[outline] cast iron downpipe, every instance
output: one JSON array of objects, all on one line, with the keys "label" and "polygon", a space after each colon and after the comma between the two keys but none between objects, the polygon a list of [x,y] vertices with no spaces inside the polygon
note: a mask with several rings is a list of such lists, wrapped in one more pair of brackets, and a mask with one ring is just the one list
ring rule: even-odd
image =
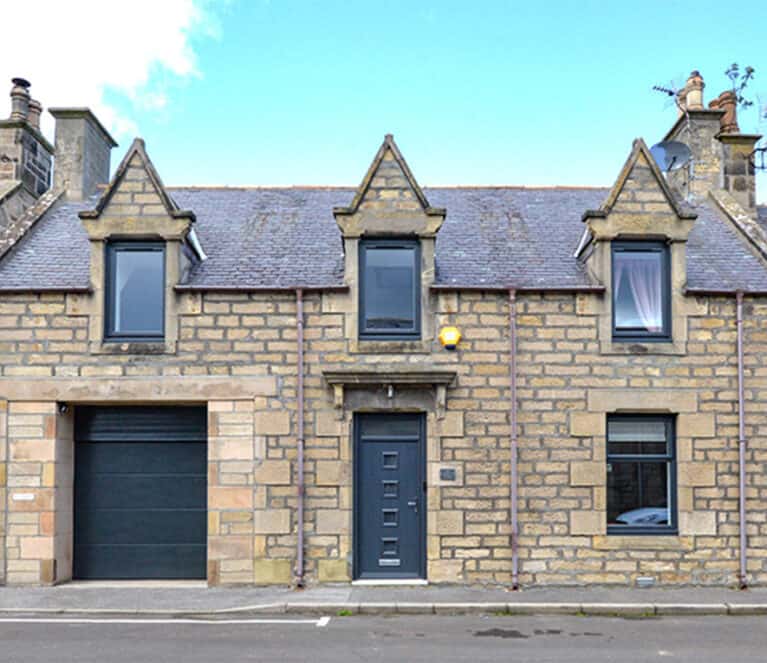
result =
[{"label": "cast iron downpipe", "polygon": [[747,589],[747,534],[746,511],[746,452],[744,400],[744,372],[743,349],[743,291],[736,291],[737,354],[738,378],[738,438],[739,460],[739,532],[740,562],[739,583],[740,589]]},{"label": "cast iron downpipe", "polygon": [[518,530],[518,443],[517,420],[517,339],[516,316],[516,293],[515,289],[509,289],[509,321],[510,345],[509,349],[510,393],[510,497],[511,525],[510,538],[512,557],[512,590],[519,590]]},{"label": "cast iron downpipe", "polygon": [[303,291],[299,287],[296,291],[296,302],[297,310],[296,317],[297,339],[297,487],[297,541],[295,583],[297,587],[304,587],[304,496],[305,492],[304,477],[304,372],[304,322]]}]

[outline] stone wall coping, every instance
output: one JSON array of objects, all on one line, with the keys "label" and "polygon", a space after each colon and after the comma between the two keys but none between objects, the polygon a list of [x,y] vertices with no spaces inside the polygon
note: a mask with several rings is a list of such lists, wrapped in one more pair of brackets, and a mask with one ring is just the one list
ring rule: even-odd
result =
[{"label": "stone wall coping", "polygon": [[84,119],[91,123],[100,133],[105,141],[113,148],[118,146],[118,144],[92,111],[87,107],[52,107],[47,110],[55,119]]}]

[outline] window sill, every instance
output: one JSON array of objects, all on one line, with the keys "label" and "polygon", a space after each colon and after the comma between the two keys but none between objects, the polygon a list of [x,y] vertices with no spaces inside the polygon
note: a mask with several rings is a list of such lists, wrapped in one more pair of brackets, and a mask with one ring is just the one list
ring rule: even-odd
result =
[{"label": "window sill", "polygon": [[650,342],[630,341],[616,341],[612,340],[600,342],[600,354],[605,355],[628,355],[632,356],[653,355],[660,355],[683,356],[687,354],[686,345],[685,341],[654,341]]},{"label": "window sill", "polygon": [[127,341],[123,342],[115,341],[91,341],[89,350],[91,354],[110,355],[151,355],[176,354],[176,342],[165,340],[163,341]]},{"label": "window sill", "polygon": [[423,339],[413,340],[378,340],[350,339],[349,344],[349,353],[354,354],[428,354],[432,352],[432,341]]},{"label": "window sill", "polygon": [[631,527],[615,526],[607,525],[607,536],[638,536],[643,537],[652,536],[659,537],[678,536],[679,532],[678,528],[643,527],[635,526]]}]

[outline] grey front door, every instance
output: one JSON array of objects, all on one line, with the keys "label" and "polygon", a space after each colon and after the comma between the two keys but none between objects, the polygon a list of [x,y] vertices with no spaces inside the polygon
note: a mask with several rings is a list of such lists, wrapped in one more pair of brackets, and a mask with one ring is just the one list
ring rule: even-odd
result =
[{"label": "grey front door", "polygon": [[422,414],[358,414],[355,419],[355,553],[354,574],[356,579],[425,578],[425,522],[426,507],[425,472],[425,422]]}]

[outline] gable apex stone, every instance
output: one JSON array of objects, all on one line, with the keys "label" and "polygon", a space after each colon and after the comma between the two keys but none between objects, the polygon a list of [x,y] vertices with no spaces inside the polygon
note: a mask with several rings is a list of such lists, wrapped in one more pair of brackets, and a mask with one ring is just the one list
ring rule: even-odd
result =
[{"label": "gable apex stone", "polygon": [[[98,219],[102,214],[114,196],[119,191],[123,181],[135,179],[147,179],[159,200],[155,201],[146,200],[148,202],[159,202],[168,216],[177,219],[186,219],[190,222],[194,222],[195,218],[194,212],[190,210],[181,210],[168,193],[153,163],[147,153],[144,140],[137,137],[133,141],[116,171],[113,177],[93,209],[81,211],[78,216],[83,220],[92,219]],[[152,194],[145,191],[142,195]]]},{"label": "gable apex stone", "polygon": [[405,183],[410,190],[424,212],[430,215],[445,216],[445,209],[431,207],[423,191],[413,175],[392,134],[386,134],[381,145],[356,192],[351,204],[347,207],[334,207],[334,214],[352,214],[356,212],[365,199],[366,195],[371,188],[383,188],[390,182],[385,182],[387,178],[395,179],[398,175],[403,178],[405,182],[391,182],[391,186],[399,188]]},{"label": "gable apex stone", "polygon": [[387,134],[368,169],[349,206],[333,208],[333,213],[344,236],[357,236],[365,234],[413,234],[421,236],[434,236],[441,226],[446,214],[446,209],[432,207],[405,160],[391,134]]},{"label": "gable apex stone", "polygon": [[670,188],[645,142],[642,138],[638,138],[633,141],[632,149],[605,201],[598,209],[585,211],[581,220],[586,220],[593,217],[605,217],[609,215],[620,201],[621,195],[631,184],[631,180],[638,168],[644,171],[657,186],[663,198],[677,218],[694,220],[698,215],[682,206]]}]

